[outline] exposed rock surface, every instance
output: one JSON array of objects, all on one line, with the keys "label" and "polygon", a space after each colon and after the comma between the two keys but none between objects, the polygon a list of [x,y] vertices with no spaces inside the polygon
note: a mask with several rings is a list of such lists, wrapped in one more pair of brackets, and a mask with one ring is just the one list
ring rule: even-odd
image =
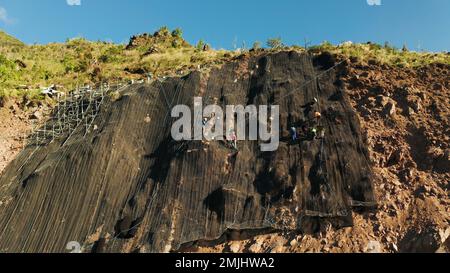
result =
[{"label": "exposed rock surface", "polygon": [[[112,252],[161,252],[174,251],[195,241],[215,241],[233,235],[234,230],[260,231],[278,229],[314,232],[324,229],[323,219],[337,227],[352,226],[352,206],[371,207],[375,205],[372,182],[372,173],[358,120],[342,87],[335,69],[323,72],[330,67],[329,58],[316,61],[314,66],[311,57],[294,52],[284,52],[275,54],[241,59],[213,70],[207,75],[193,73],[183,78],[171,78],[161,84],[156,82],[150,85],[134,85],[123,92],[118,100],[106,102],[94,122],[97,130],[86,135],[82,125],[71,135],[42,147],[28,146],[8,167],[0,178],[0,252],[62,252],[70,241],[80,241],[85,251]],[[261,152],[257,141],[243,141],[238,143],[239,153],[230,157],[231,150],[219,142],[174,142],[170,135],[171,122],[169,110],[174,103],[192,105],[194,96],[203,96],[206,104],[217,103],[221,105],[280,104],[282,141],[277,152]],[[289,126],[297,124],[309,114],[301,106],[311,102],[315,96],[318,100],[327,134],[324,140],[306,140],[293,144],[286,140]],[[285,251],[284,246],[271,246],[274,252]],[[236,246],[230,251],[243,251]]]},{"label": "exposed rock surface", "polygon": [[[450,224],[450,163],[449,159],[450,131],[450,65],[436,63],[415,68],[404,68],[382,64],[368,64],[351,57],[343,71],[344,88],[361,122],[363,134],[368,137],[370,160],[373,165],[375,191],[379,205],[376,212],[355,213],[353,227],[338,229],[326,229],[313,234],[300,234],[296,232],[279,232],[268,235],[261,235],[252,240],[240,240],[241,245],[251,246],[254,239],[262,242],[261,252],[271,251],[270,244],[285,238],[294,239],[299,243],[294,246],[286,244],[286,252],[331,252],[335,253],[350,252],[372,252],[368,247],[380,243],[381,252],[450,252],[449,244]],[[396,104],[396,116],[386,116],[383,112],[383,108],[389,101]],[[213,247],[200,247],[193,251],[208,252],[217,252],[226,251],[221,243]]]}]

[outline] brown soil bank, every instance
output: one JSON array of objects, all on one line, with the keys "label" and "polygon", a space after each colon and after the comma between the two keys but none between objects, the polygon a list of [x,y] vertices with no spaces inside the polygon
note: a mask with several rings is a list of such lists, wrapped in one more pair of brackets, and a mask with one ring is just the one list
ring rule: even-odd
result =
[{"label": "brown soil bank", "polygon": [[374,238],[384,246],[385,251],[420,252],[450,251],[450,201],[449,197],[450,175],[450,65],[436,64],[414,69],[398,68],[372,63],[372,64],[349,65],[348,74],[343,79],[346,83],[346,91],[352,99],[352,104],[357,111],[361,121],[364,133],[367,137],[375,175],[375,185],[381,209],[372,217],[368,224],[372,228]]},{"label": "brown soil bank", "polygon": [[[341,66],[329,69],[334,63],[333,57],[325,55],[314,60],[309,55],[293,52],[283,52],[275,54],[251,57],[245,56],[205,75],[195,72],[183,78],[168,79],[162,83],[134,85],[123,91],[118,99],[106,101],[102,106],[91,131],[86,133],[83,126],[79,126],[74,132],[42,146],[28,146],[6,169],[0,179],[0,252],[63,252],[70,241],[79,241],[85,251],[125,252],[140,251],[162,252],[178,250],[195,242],[218,242],[225,239],[232,240],[245,235],[236,230],[247,231],[247,235],[273,230],[298,231],[313,233],[323,230],[331,224],[336,227],[351,227],[353,223],[352,210],[356,205],[361,211],[376,206],[373,188],[373,174],[358,119],[340,80],[343,71]],[[174,142],[170,135],[172,121],[168,115],[172,105],[181,104],[192,105],[194,96],[204,96],[205,104],[234,105],[280,105],[281,144],[277,152],[261,152],[258,141],[243,141],[238,143],[239,150],[237,154],[221,142]],[[295,143],[289,141],[288,127],[305,121],[314,109],[322,112],[322,124],[327,131],[324,140],[305,140]],[[320,101],[316,109],[302,108],[316,97]]]}]

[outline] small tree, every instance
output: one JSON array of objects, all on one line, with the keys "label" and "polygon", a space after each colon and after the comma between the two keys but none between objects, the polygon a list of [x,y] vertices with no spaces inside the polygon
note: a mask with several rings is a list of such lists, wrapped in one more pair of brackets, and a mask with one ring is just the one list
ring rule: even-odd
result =
[{"label": "small tree", "polygon": [[325,49],[329,49],[333,47],[332,43],[328,41],[323,41],[321,45],[321,47]]},{"label": "small tree", "polygon": [[182,30],[180,28],[176,28],[176,29],[172,31],[172,36],[174,37],[181,38],[183,34]]},{"label": "small tree", "polygon": [[205,45],[205,42],[201,39],[200,39],[197,44],[196,47],[196,49],[201,51],[201,49],[202,51]]},{"label": "small tree", "polygon": [[402,50],[404,52],[408,52],[409,51],[406,44],[404,44]]},{"label": "small tree", "polygon": [[278,38],[272,38],[268,39],[267,44],[270,48],[274,49],[278,49],[282,47],[283,47],[283,45],[282,41],[280,37],[276,37]]},{"label": "small tree", "polygon": [[262,45],[261,46],[261,42],[257,41],[255,41],[252,48],[254,49],[252,50],[257,50],[261,49]]},{"label": "small tree", "polygon": [[163,36],[167,36],[170,32],[168,27],[167,26],[163,26],[156,32],[160,35]]}]

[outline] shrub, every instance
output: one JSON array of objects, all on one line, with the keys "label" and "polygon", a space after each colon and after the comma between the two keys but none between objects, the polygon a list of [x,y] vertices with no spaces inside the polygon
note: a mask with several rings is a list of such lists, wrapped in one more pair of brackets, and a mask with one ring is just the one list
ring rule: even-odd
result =
[{"label": "shrub", "polygon": [[323,43],[319,46],[324,50],[329,50],[333,48],[333,44],[328,41],[323,41]]},{"label": "shrub", "polygon": [[183,33],[181,29],[180,28],[176,28],[176,29],[172,31],[172,35],[173,37],[182,38]]},{"label": "shrub", "polygon": [[157,32],[158,34],[162,36],[166,36],[169,35],[170,32],[168,27],[166,26],[162,26]]},{"label": "shrub", "polygon": [[122,50],[118,47],[113,46],[113,47],[108,48],[105,50],[103,52],[100,56],[99,59],[100,62],[107,63],[111,63],[116,62],[119,60],[121,53],[122,55]]},{"label": "shrub", "polygon": [[42,79],[47,80],[48,80],[53,76],[51,72],[47,70],[43,70],[41,76]]},{"label": "shrub", "polygon": [[178,39],[176,39],[172,41],[172,47],[175,48],[181,48],[182,46],[182,41]]},{"label": "shrub", "polygon": [[267,44],[270,48],[274,49],[278,49],[282,47],[283,47],[283,45],[282,41],[280,37],[276,37],[278,38],[272,38],[268,39]]},{"label": "shrub", "polygon": [[3,55],[0,54],[0,82],[4,82],[17,79],[17,72],[15,68],[16,68],[16,64],[12,61],[8,59]]},{"label": "shrub", "polygon": [[402,50],[402,52],[408,52],[409,51],[406,45],[407,44],[404,44]]},{"label": "shrub", "polygon": [[196,46],[196,49],[201,51],[201,49],[202,51],[205,45],[205,43],[202,39],[200,40],[199,40]]},{"label": "shrub", "polygon": [[255,41],[252,48],[255,50],[261,49],[262,45],[261,46],[261,42],[257,41]]},{"label": "shrub", "polygon": [[75,71],[75,69],[77,65],[77,63],[75,59],[68,56],[65,56],[61,62],[63,64],[65,72],[68,73]]}]

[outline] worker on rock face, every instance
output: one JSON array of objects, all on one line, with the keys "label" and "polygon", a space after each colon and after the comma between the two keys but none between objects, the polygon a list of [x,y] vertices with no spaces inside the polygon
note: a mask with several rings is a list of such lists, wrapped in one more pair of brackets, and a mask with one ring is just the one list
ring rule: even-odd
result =
[{"label": "worker on rock face", "polygon": [[316,111],[312,113],[309,117],[309,125],[312,127],[316,127],[320,124],[320,120],[322,116],[322,114],[320,112]]},{"label": "worker on rock face", "polygon": [[314,98],[313,101],[310,102],[300,107],[304,109],[304,113],[306,117],[307,116],[312,112],[314,105],[316,105],[318,103],[318,99],[316,98]]},{"label": "worker on rock face", "polygon": [[303,119],[299,121],[301,131],[301,135],[305,135],[307,134],[309,129],[309,125],[308,120],[303,120]]},{"label": "worker on rock face", "polygon": [[290,129],[290,133],[292,141],[295,142],[297,139],[297,129],[295,127],[291,127]]},{"label": "worker on rock face", "polygon": [[315,139],[317,136],[318,131],[316,127],[312,127],[314,128],[311,128],[310,135],[311,139]]},{"label": "worker on rock face", "polygon": [[316,139],[324,139],[325,135],[325,128],[322,126],[317,126],[317,130]]},{"label": "worker on rock face", "polygon": [[233,131],[231,135],[231,140],[233,145],[236,150],[237,150],[237,137],[235,132]]},{"label": "worker on rock face", "polygon": [[233,148],[237,150],[237,136],[234,130],[231,130],[229,136],[228,138],[227,136],[227,139]]},{"label": "worker on rock face", "polygon": [[322,116],[321,113],[316,111],[314,114],[314,118],[317,120],[319,120],[321,117]]},{"label": "worker on rock face", "polygon": [[318,103],[318,99],[316,98],[314,98],[313,101],[310,102],[302,106],[302,108],[311,109],[312,109],[313,106]]}]

